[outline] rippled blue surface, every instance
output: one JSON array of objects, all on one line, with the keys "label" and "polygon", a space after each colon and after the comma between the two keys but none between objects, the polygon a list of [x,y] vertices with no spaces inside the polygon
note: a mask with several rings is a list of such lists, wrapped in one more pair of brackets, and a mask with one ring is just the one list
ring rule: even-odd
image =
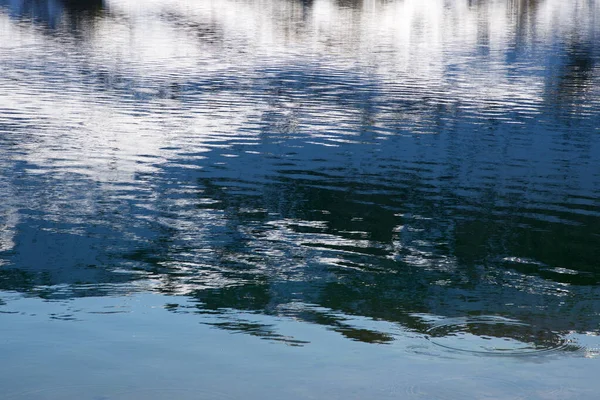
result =
[{"label": "rippled blue surface", "polygon": [[290,0],[146,0],[0,0],[0,363],[0,387],[6,399],[196,399],[200,398],[379,399],[579,399],[597,396],[600,345],[600,4],[594,1]]}]

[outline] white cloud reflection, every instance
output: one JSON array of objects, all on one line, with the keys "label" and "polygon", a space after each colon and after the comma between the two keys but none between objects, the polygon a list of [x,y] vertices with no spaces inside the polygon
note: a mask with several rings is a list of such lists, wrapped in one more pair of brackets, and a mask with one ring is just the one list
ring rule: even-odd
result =
[{"label": "white cloud reflection", "polygon": [[[233,133],[270,108],[263,94],[245,91],[189,94],[194,104],[155,98],[173,84],[188,85],[203,81],[234,79],[238,87],[261,78],[265,69],[302,65],[336,75],[352,70],[379,85],[384,84],[406,96],[422,102],[424,96],[437,103],[461,104],[467,108],[520,110],[525,117],[534,114],[545,93],[544,73],[531,57],[531,65],[519,68],[531,74],[512,74],[511,51],[536,52],[546,49],[556,35],[577,38],[595,35],[594,17],[600,7],[596,2],[578,0],[576,6],[555,0],[532,3],[517,1],[491,1],[469,6],[469,1],[356,1],[353,7],[341,7],[329,0],[316,0],[311,7],[292,1],[243,2],[239,1],[108,1],[108,16],[96,18],[84,41],[66,36],[48,34],[40,27],[17,23],[5,12],[0,15],[0,33],[6,40],[0,41],[0,59],[3,66],[3,87],[11,89],[0,96],[0,108],[4,119],[29,118],[39,128],[37,144],[24,142],[29,163],[57,166],[57,155],[64,159],[64,167],[102,181],[131,181],[137,172],[151,172],[172,154],[164,148],[189,146],[191,137],[197,147],[203,142],[210,148],[209,139]],[[86,72],[106,75],[110,91],[101,91],[96,85],[86,86]],[[334,130],[337,117],[327,122],[327,114],[322,118]],[[321,108],[307,112],[325,114]],[[597,68],[592,82],[597,82]]]},{"label": "white cloud reflection", "polygon": [[[261,127],[275,120],[272,127],[292,136],[299,132],[312,137],[304,142],[337,147],[356,142],[362,117],[386,135],[386,128],[398,119],[414,131],[432,133],[431,109],[439,106],[459,109],[508,123],[520,123],[509,111],[523,118],[536,118],[548,94],[547,75],[540,57],[555,57],[549,49],[557,36],[567,38],[575,45],[599,34],[594,15],[600,15],[600,3],[589,1],[493,1],[472,3],[466,0],[354,1],[344,8],[332,0],[317,0],[312,3],[276,0],[247,1],[108,0],[106,13],[93,18],[84,33],[15,20],[16,8],[0,11],[0,131],[15,138],[11,159],[24,162],[27,174],[83,177],[101,188],[89,190],[117,190],[139,184],[150,193],[148,202],[155,202],[162,194],[143,177],[161,173],[166,164],[186,163],[188,168],[211,152],[233,154],[232,143],[261,144]],[[404,263],[452,269],[455,259],[438,257],[425,247],[407,247]],[[14,247],[13,237],[18,218],[18,204],[3,210],[0,251]],[[296,82],[288,75],[307,76],[313,90],[286,97],[280,93],[285,83]],[[600,71],[595,65],[578,96],[599,96]],[[373,116],[364,116],[362,95],[377,97],[381,106]],[[184,236],[210,217],[198,214],[189,226],[176,226],[177,221],[167,222]],[[320,235],[322,245],[345,245],[340,237]],[[88,193],[86,200],[70,206],[88,209],[96,206]],[[399,99],[415,108],[401,111],[391,103]],[[353,246],[371,247],[369,240],[351,240]],[[285,235],[284,225],[269,235]],[[357,101],[343,104],[350,96],[359,96]],[[63,189],[51,186],[45,190],[58,193]],[[325,92],[332,85],[335,93]]]}]

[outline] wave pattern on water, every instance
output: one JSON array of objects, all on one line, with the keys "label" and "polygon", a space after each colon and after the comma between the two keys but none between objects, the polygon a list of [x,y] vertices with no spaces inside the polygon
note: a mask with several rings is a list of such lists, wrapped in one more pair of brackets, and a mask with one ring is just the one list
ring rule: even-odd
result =
[{"label": "wave pattern on water", "polygon": [[[0,1],[0,152],[0,289],[49,299],[154,292],[190,298],[200,312],[222,315],[213,326],[289,343],[303,344],[278,333],[277,327],[240,319],[238,312],[285,316],[325,326],[353,340],[389,344],[397,335],[393,328],[363,327],[353,317],[385,321],[423,333],[432,332],[414,313],[456,318],[472,315],[507,315],[525,325],[505,324],[521,342],[529,334],[516,328],[534,326],[550,335],[544,340],[560,344],[569,332],[591,332],[597,330],[600,232],[600,92],[599,3],[592,1],[486,1],[482,2],[334,1],[147,1],[143,8],[130,1],[48,1],[47,8],[25,1]],[[458,332],[442,328],[444,340]]]}]

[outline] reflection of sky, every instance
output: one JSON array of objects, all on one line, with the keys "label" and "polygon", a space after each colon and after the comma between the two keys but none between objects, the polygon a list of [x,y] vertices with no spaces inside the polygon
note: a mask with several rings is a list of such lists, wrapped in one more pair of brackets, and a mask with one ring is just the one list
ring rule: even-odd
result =
[{"label": "reflection of sky", "polygon": [[[556,36],[586,40],[594,35],[593,12],[550,0],[530,9],[519,2],[494,2],[469,8],[466,2],[364,2],[357,8],[341,8],[327,1],[316,1],[307,13],[302,3],[276,2],[256,7],[249,3],[227,2],[145,2],[142,7],[138,2],[109,2],[106,16],[97,20],[83,47],[67,38],[60,52],[48,52],[42,43],[57,40],[32,26],[16,25],[5,16],[2,21],[3,35],[13,40],[2,42],[0,49],[10,95],[1,96],[2,109],[27,117],[32,115],[50,131],[69,131],[46,135],[61,149],[72,148],[65,156],[70,168],[102,180],[129,180],[136,171],[152,170],[152,163],[140,161],[140,156],[152,156],[157,163],[170,156],[165,143],[184,141],[189,137],[218,137],[235,131],[270,109],[251,85],[264,77],[265,69],[291,67],[344,79],[345,74],[361,74],[374,88],[376,97],[400,97],[406,102],[426,102],[425,112],[406,115],[415,130],[428,130],[431,123],[431,107],[456,107],[518,122],[507,110],[526,120],[540,114],[546,88],[542,57],[549,57]],[[304,121],[319,116],[322,124],[306,127],[316,134],[324,129],[335,129],[340,116],[321,102],[302,104],[301,98],[276,106],[292,117],[296,107]],[[577,95],[591,99],[586,107],[597,107],[597,66]],[[28,151],[31,162],[56,164],[45,151],[54,147],[46,143]],[[208,96],[202,92],[202,82],[219,80],[225,89]],[[384,121],[396,111],[381,104],[377,117]],[[155,100],[161,95],[174,95],[175,86],[183,90],[179,98]],[[524,21],[517,20],[511,7],[524,7]],[[516,65],[509,60],[515,51],[524,53]],[[102,79],[111,91],[98,91],[98,79]],[[93,86],[83,85],[91,72]],[[56,139],[70,142],[70,147],[56,143]],[[31,89],[45,92],[31,97]],[[113,97],[122,98],[117,108]],[[74,133],[79,128],[86,134]]]},{"label": "reflection of sky", "polygon": [[[330,1],[320,0],[308,7],[301,2],[276,1],[256,6],[251,3],[228,1],[190,2],[168,1],[109,1],[104,17],[98,18],[83,44],[69,37],[53,36],[33,25],[16,24],[7,14],[0,15],[3,36],[12,39],[0,41],[4,93],[0,97],[0,109],[9,127],[21,118],[29,119],[37,140],[21,140],[19,158],[47,172],[47,168],[83,175],[100,182],[134,182],[137,174],[156,173],[158,167],[186,147],[191,159],[202,159],[201,154],[233,135],[248,143],[256,143],[258,120],[271,112],[278,121],[274,129],[301,129],[302,134],[315,136],[315,143],[338,147],[354,141],[357,114],[364,113],[364,99],[373,102],[378,109],[372,117],[380,133],[394,133],[398,104],[419,104],[400,118],[414,131],[430,132],[438,108],[475,113],[507,123],[519,123],[540,117],[547,91],[543,57],[553,58],[553,48],[562,44],[555,39],[587,41],[598,33],[594,18],[598,3],[581,1],[575,6],[554,0],[536,3],[494,1],[470,7],[467,1],[448,2],[438,1],[355,2],[353,7],[339,7]],[[281,69],[279,80],[323,79],[313,85],[339,84],[342,92],[344,79],[353,79],[352,87],[364,90],[345,110],[329,100],[301,96],[267,100],[261,92],[271,70]],[[574,95],[591,113],[598,108],[598,70],[596,65]],[[44,16],[43,11],[24,11],[26,2],[12,1],[5,5],[10,15],[29,14]],[[552,148],[545,137],[532,138],[531,148]],[[53,14],[60,14],[52,1],[47,3]],[[594,181],[589,177],[582,177],[581,186]],[[514,52],[520,52],[521,58],[510,61]],[[286,67],[296,74],[284,75]]]},{"label": "reflection of sky", "polygon": [[[110,1],[88,30],[78,34],[18,22],[19,7],[7,3],[0,19],[0,44],[0,131],[6,134],[1,145],[11,157],[3,173],[6,186],[2,193],[13,200],[0,207],[0,251],[18,250],[20,262],[41,271],[60,264],[60,283],[103,281],[95,267],[108,264],[114,271],[152,277],[168,293],[189,293],[199,289],[228,287],[243,280],[235,273],[244,266],[248,283],[256,276],[291,282],[333,281],[351,271],[376,273],[381,255],[439,277],[432,292],[445,287],[448,276],[503,284],[488,272],[461,270],[456,257],[439,250],[459,228],[443,221],[444,200],[463,201],[461,207],[511,220],[511,213],[528,215],[538,230],[548,227],[535,221],[582,225],[586,218],[597,218],[598,172],[593,168],[600,146],[591,133],[598,133],[599,69],[593,39],[599,34],[593,18],[600,12],[598,3],[493,1],[469,7],[469,1],[357,1],[344,8],[326,0],[312,2],[274,1],[259,2],[215,1],[156,1]],[[311,201],[325,194],[335,199],[334,215],[340,203],[364,200],[365,207],[347,203],[348,213],[359,211],[367,215],[380,206],[370,184],[392,199],[374,220],[391,229],[385,232],[360,224],[331,228],[336,221],[295,215],[296,201]],[[553,280],[546,287],[538,275],[517,273],[507,281],[504,301],[518,293],[528,301],[543,292],[562,296]],[[577,43],[591,43],[579,64],[568,59]],[[51,253],[41,266],[37,255],[26,253],[34,241]],[[245,191],[256,202],[239,211],[235,195]],[[426,306],[443,314],[447,307],[433,295]],[[401,215],[392,209],[408,203],[416,213]],[[264,214],[265,225],[242,223],[247,213],[250,220]],[[285,298],[291,294],[272,288],[269,296]],[[460,220],[467,236],[478,227]],[[455,287],[453,296],[460,299],[467,290]],[[81,266],[81,275],[74,274],[70,265]],[[34,215],[18,216],[22,210],[35,210]],[[330,194],[349,191],[348,199]],[[119,257],[133,247],[126,261]],[[381,291],[395,292],[392,284]],[[541,125],[547,131],[533,135]],[[27,182],[16,183],[19,173]]]},{"label": "reflection of sky", "polygon": [[35,21],[44,21],[51,27],[56,27],[59,23],[65,8],[60,0],[33,1],[28,0],[0,0],[0,7],[4,7],[9,10],[9,15],[18,18],[29,18]]}]

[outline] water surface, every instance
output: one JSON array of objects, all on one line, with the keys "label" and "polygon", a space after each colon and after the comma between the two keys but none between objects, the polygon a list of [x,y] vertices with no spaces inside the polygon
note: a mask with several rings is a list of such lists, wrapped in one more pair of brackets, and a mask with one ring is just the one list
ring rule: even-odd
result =
[{"label": "water surface", "polygon": [[600,4],[595,1],[289,0],[148,0],[0,0],[0,386],[8,399],[389,398],[591,399],[599,389],[600,330]]}]

